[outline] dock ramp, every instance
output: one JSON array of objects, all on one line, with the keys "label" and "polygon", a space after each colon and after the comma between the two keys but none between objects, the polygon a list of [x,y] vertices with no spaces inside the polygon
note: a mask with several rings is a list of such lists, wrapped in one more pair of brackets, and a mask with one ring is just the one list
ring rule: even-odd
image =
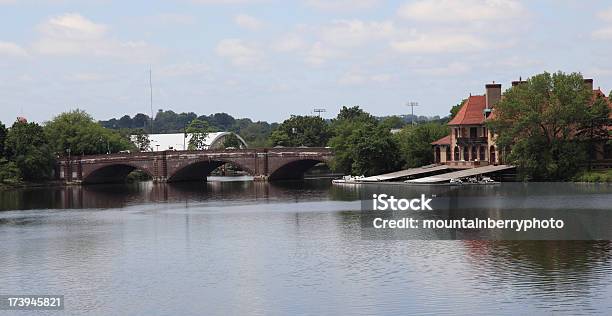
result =
[{"label": "dock ramp", "polygon": [[377,182],[388,181],[403,178],[424,174],[441,171],[445,170],[450,169],[448,165],[438,165],[434,164],[416,168],[412,168],[390,173],[373,176],[363,178],[359,179],[359,182]]},{"label": "dock ramp", "polygon": [[486,174],[510,169],[515,168],[515,166],[507,165],[490,165],[486,166],[468,169],[426,177],[415,179],[409,180],[405,182],[410,183],[439,183],[448,182],[452,179],[463,178]]}]

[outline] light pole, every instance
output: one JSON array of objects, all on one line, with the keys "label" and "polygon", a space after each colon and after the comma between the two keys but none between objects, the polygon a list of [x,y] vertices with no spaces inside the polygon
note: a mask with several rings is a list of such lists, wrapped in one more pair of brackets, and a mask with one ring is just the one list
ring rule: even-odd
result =
[{"label": "light pole", "polygon": [[408,102],[406,105],[411,107],[411,125],[415,125],[414,118],[414,108],[415,106],[419,106],[419,103],[417,102]]}]

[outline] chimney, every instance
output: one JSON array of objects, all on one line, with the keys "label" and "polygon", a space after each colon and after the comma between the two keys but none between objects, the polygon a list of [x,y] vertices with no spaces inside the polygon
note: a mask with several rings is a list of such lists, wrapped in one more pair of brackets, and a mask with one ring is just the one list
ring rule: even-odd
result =
[{"label": "chimney", "polygon": [[501,98],[501,84],[496,84],[493,80],[493,83],[485,85],[486,92],[485,97],[486,95],[486,109],[492,109],[497,103]]},{"label": "chimney", "polygon": [[584,79],[584,82],[585,86],[588,90],[589,91],[593,91],[593,79]]}]

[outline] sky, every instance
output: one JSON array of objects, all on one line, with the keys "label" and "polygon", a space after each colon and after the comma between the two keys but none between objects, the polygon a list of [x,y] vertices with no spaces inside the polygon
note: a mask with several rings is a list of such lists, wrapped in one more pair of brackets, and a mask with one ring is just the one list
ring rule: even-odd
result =
[{"label": "sky", "polygon": [[376,116],[411,113],[406,102],[419,102],[414,114],[446,116],[451,107],[470,94],[484,94],[484,84],[495,81],[507,88],[512,81],[546,71],[582,72],[607,94],[612,88],[612,1],[431,0],[403,1],[363,0],[140,0],[126,1],[104,0],[0,0],[0,121],[10,125],[18,115],[42,123],[62,112],[77,108],[83,109],[99,120],[150,112],[149,68],[152,74],[154,112],[159,109],[206,114],[225,112],[235,117],[248,117],[254,120],[281,121],[292,115],[312,115],[315,108],[325,108],[325,118],[335,117],[342,106],[358,105]]}]

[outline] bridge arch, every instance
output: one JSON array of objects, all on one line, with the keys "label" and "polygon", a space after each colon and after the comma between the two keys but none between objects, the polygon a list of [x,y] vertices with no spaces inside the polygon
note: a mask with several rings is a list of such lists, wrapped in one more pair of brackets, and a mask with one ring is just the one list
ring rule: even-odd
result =
[{"label": "bridge arch", "polygon": [[298,158],[287,162],[270,171],[268,178],[268,180],[272,181],[277,180],[282,180],[301,179],[304,177],[304,173],[316,165],[320,163],[328,163],[328,159],[308,158]]},{"label": "bridge arch", "polygon": [[168,174],[167,182],[172,182],[195,181],[204,180],[212,171],[225,164],[230,163],[245,171],[250,175],[254,176],[256,174],[252,168],[232,159],[216,158],[214,159],[202,159],[188,163],[175,169],[171,174]]},{"label": "bridge arch", "polygon": [[135,170],[139,170],[145,173],[152,178],[154,177],[153,173],[148,168],[144,168],[130,163],[123,162],[119,163],[109,164],[102,165],[94,169],[83,175],[82,183],[87,184],[112,183],[118,183],[125,182],[128,174]]}]

